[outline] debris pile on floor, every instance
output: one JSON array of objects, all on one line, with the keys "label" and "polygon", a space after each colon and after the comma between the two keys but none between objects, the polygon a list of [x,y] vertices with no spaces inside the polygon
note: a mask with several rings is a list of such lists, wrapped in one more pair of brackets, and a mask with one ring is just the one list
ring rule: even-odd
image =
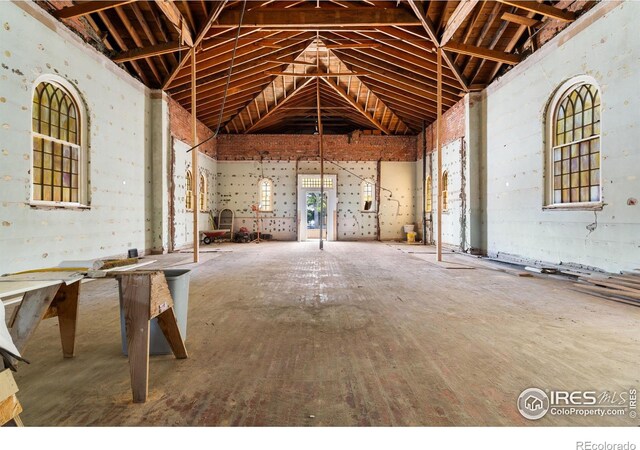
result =
[{"label": "debris pile on floor", "polygon": [[603,298],[636,306],[640,306],[640,269],[635,269],[634,271],[624,272],[620,275],[613,275],[606,277],[598,277],[592,276],[579,278],[579,283],[574,283],[575,290],[597,296]]}]

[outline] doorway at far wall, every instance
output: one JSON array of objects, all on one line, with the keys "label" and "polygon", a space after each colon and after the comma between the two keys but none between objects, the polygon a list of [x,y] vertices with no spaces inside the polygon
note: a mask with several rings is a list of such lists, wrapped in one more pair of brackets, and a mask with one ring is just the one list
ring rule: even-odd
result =
[{"label": "doorway at far wall", "polygon": [[320,187],[320,175],[313,175],[299,175],[298,178],[298,241],[314,240],[320,238],[320,219],[322,219],[322,225],[323,231],[322,236],[324,240],[335,240],[336,231],[335,230],[335,219],[337,200],[337,175],[324,175],[324,200],[321,202]]}]

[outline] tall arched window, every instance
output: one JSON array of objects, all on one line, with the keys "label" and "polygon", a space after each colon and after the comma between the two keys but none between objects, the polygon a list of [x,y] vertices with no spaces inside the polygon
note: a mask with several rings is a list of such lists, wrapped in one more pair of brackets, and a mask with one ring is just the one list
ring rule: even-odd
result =
[{"label": "tall arched window", "polygon": [[361,207],[364,212],[374,211],[375,197],[375,184],[371,179],[367,179],[362,181],[361,186]]},{"label": "tall arched window", "polygon": [[590,77],[579,77],[566,83],[559,89],[550,105],[548,118],[550,137],[549,160],[550,182],[548,204],[559,204],[601,202],[600,153],[600,116],[601,104],[599,88]]},{"label": "tall arched window", "polygon": [[449,172],[445,171],[442,175],[441,197],[442,199],[442,210],[444,211],[448,210],[448,173]]},{"label": "tall arched window", "polygon": [[206,179],[203,173],[200,174],[199,195],[199,208],[201,212],[206,212],[207,210],[207,190]]},{"label": "tall arched window", "polygon": [[82,105],[70,84],[64,80],[48,76],[45,81],[38,82],[35,86],[32,102],[32,127],[33,143],[32,174],[32,201],[37,202],[50,202],[74,204],[87,204],[86,141],[84,126],[84,111]]},{"label": "tall arched window", "polygon": [[185,196],[185,206],[187,210],[193,210],[193,177],[190,169],[186,171],[185,179],[186,179],[185,185],[186,189]]},{"label": "tall arched window", "polygon": [[265,178],[260,180],[259,185],[259,210],[262,211],[269,212],[273,210],[273,184],[272,180]]},{"label": "tall arched window", "polygon": [[431,176],[428,176],[426,182],[425,186],[426,194],[426,212],[432,212],[432,207],[433,203],[432,196],[432,181]]}]

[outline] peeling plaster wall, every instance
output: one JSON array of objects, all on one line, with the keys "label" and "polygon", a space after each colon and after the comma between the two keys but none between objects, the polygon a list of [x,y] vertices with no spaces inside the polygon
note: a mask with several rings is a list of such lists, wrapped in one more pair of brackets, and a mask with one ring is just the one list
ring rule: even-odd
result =
[{"label": "peeling plaster wall", "polygon": [[[218,173],[217,184],[218,198],[216,208],[216,215],[221,209],[228,208],[235,212],[234,231],[244,226],[251,230],[255,229],[254,215],[251,211],[251,205],[258,202],[258,182],[263,176],[272,180],[274,188],[274,212],[262,213],[262,231],[273,235],[274,240],[297,240],[297,174],[320,174],[320,166],[318,161],[299,161],[296,169],[296,161],[266,161],[217,161]],[[358,177],[378,180],[376,161],[343,161],[338,164],[354,174],[352,174],[330,163],[325,163],[325,174],[337,175],[337,240],[374,240],[377,236],[377,214],[373,212],[362,212],[360,203],[361,195],[361,181]],[[381,162],[382,185],[393,192],[393,198],[401,201],[400,214],[396,213],[397,202],[387,199],[388,193],[382,190],[380,213],[381,238],[386,239],[402,239],[402,225],[413,222],[414,197],[413,162]]]},{"label": "peeling plaster wall", "polygon": [[[192,167],[192,155],[186,152],[191,146],[174,138],[173,143],[174,160],[173,169],[173,191],[174,213],[173,228],[174,232],[173,245],[176,250],[193,245],[193,210],[186,210],[186,172]],[[198,170],[204,175],[207,186],[207,212],[200,212],[198,219],[198,230],[212,230],[210,222],[208,211],[214,209],[216,200],[217,161],[202,153],[198,153]]]},{"label": "peeling plaster wall", "polygon": [[[613,271],[640,267],[640,205],[634,205],[630,199],[640,199],[640,129],[640,91],[638,87],[640,68],[640,41],[636,38],[640,18],[640,3],[631,1],[618,5],[613,2],[602,2],[567,28],[532,56],[487,88],[483,107],[486,120],[486,196],[487,242],[489,254],[506,253],[556,263],[577,263]],[[545,174],[545,147],[544,122],[547,105],[557,88],[566,80],[581,74],[593,76],[600,84],[602,103],[602,172],[604,209],[600,212],[543,210]],[[597,226],[591,234],[586,227],[597,220]]]},{"label": "peeling plaster wall", "polygon": [[[21,2],[16,3],[0,2],[2,25],[0,29],[0,80],[2,88],[0,103],[0,231],[0,273],[57,265],[60,261],[122,255],[130,248],[149,249],[152,245],[151,219],[152,205],[150,154],[151,145],[149,92],[142,85],[86,44],[33,3]],[[30,207],[31,133],[31,96],[35,78],[47,73],[60,75],[75,86],[86,104],[89,117],[89,155],[90,209],[54,209]]]}]

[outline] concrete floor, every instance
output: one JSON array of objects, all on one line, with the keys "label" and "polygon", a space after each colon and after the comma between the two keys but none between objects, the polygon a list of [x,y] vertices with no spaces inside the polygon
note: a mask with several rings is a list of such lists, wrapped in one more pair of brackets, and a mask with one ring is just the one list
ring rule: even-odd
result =
[{"label": "concrete floor", "polygon": [[[41,323],[25,353],[32,365],[21,364],[16,376],[25,424],[42,426],[127,425],[185,426],[246,425],[638,425],[637,419],[610,417],[546,417],[534,423],[523,419],[515,408],[517,397],[524,388],[583,390],[620,390],[640,386],[640,308],[611,302],[569,290],[570,283],[550,279],[518,277],[482,268],[457,270],[443,268],[383,243],[326,243],[324,252],[317,251],[317,243],[269,242],[258,244],[210,245],[228,252],[203,254],[200,265],[183,265],[192,254],[160,255],[157,266],[191,267],[192,273],[187,346],[191,358],[179,361],[167,356],[152,357],[150,367],[150,397],[146,404],[132,404],[127,360],[121,353],[117,284],[113,279],[87,283],[82,287],[76,357],[63,361],[55,318]],[[470,264],[476,260],[462,256],[447,256]]]}]

